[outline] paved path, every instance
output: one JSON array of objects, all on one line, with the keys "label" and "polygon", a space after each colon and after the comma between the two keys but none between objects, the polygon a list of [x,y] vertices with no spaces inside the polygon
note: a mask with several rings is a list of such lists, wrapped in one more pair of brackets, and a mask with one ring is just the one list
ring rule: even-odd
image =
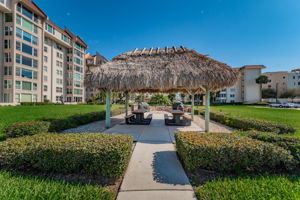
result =
[{"label": "paved path", "polygon": [[118,195],[117,200],[181,200],[195,200],[196,198],[192,187],[177,157],[177,156],[174,144],[174,131],[183,130],[204,131],[194,124],[190,127],[168,127],[164,125],[164,114],[153,114],[153,120],[149,126],[127,125],[117,125],[105,131],[105,133],[110,133],[129,134],[133,135],[137,142],[126,173]]},{"label": "paved path", "polygon": [[[217,132],[230,133],[234,130],[233,129],[227,126],[211,120],[209,124],[210,128],[210,132],[215,132],[215,133]],[[194,118],[195,125],[196,123],[201,129],[205,129],[205,120],[203,116],[201,116],[195,115]]]}]

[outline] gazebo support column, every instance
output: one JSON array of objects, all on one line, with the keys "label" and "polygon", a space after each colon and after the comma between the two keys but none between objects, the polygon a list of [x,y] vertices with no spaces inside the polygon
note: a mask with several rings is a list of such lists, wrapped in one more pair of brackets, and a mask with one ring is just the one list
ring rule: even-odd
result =
[{"label": "gazebo support column", "polygon": [[112,91],[108,90],[106,92],[106,115],[105,122],[106,128],[110,128],[111,126],[111,119],[110,117],[111,113],[110,115],[111,111],[111,92]]},{"label": "gazebo support column", "polygon": [[125,113],[126,117],[128,114],[128,108],[129,96],[129,92],[125,92]]},{"label": "gazebo support column", "polygon": [[191,115],[193,121],[194,119],[194,106],[195,98],[195,94],[193,91],[191,94],[192,98],[191,99],[192,102],[191,103]]},{"label": "gazebo support column", "polygon": [[210,90],[209,92],[208,88],[206,88],[206,92],[205,99],[206,97],[205,108],[205,132],[209,132],[209,128],[210,114]]}]

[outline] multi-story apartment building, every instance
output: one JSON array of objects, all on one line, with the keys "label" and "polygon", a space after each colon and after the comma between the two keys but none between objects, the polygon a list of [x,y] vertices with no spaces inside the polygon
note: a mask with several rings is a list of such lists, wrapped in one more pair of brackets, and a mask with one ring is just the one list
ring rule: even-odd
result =
[{"label": "multi-story apartment building", "polygon": [[[0,33],[0,38],[3,42],[3,46],[0,51],[1,60],[0,65],[0,76],[1,80],[0,89],[0,102],[8,103],[29,102],[39,102],[47,100],[54,102],[59,102],[63,101],[70,102],[79,102],[84,101],[84,85],[85,55],[87,46],[80,38],[67,29],[62,29],[49,20],[47,16],[34,2],[27,0],[5,0],[3,6],[0,1],[0,17],[2,17],[0,27],[5,31]],[[6,9],[2,8],[5,4]]]},{"label": "multi-story apartment building", "polygon": [[263,85],[263,89],[270,88],[276,90],[279,97],[285,90],[286,90],[300,87],[300,69],[296,69],[291,71],[269,72],[264,73],[263,75],[265,75],[268,77],[269,81],[268,83]]},{"label": "multi-story apartment building", "polygon": [[[101,65],[109,61],[99,53],[97,51],[95,55],[86,54],[86,74],[90,72],[95,68],[101,67]],[[96,88],[86,87],[86,101],[88,101],[90,100],[95,96],[99,94],[99,90]]]},{"label": "multi-story apartment building", "polygon": [[240,76],[239,79],[235,85],[229,88],[225,88],[219,91],[218,95],[216,99],[216,100],[222,103],[251,103],[260,102],[261,100],[261,89],[260,85],[256,83],[256,79],[261,75],[261,70],[265,68],[265,66],[263,65],[247,65],[240,68],[239,67],[240,72]]}]

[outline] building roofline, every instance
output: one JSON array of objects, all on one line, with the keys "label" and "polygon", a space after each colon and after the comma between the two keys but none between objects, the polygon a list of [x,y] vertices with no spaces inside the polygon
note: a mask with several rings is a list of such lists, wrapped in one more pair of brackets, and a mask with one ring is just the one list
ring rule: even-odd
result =
[{"label": "building roofline", "polygon": [[264,69],[267,67],[264,65],[245,65],[240,68],[241,69]]},{"label": "building roofline", "polygon": [[18,2],[21,2],[27,5],[28,6],[32,9],[38,12],[38,14],[45,18],[49,17],[45,14],[45,13],[35,2],[28,0],[21,0]]}]

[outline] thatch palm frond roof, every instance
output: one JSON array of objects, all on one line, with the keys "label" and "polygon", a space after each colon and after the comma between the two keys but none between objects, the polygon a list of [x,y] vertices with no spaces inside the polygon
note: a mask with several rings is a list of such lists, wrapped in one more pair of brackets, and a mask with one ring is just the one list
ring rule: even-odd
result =
[{"label": "thatch palm frond roof", "polygon": [[204,88],[215,90],[234,85],[238,78],[239,72],[236,70],[225,64],[208,57],[208,56],[200,54],[193,50],[182,47],[165,48],[137,49],[120,55],[112,59],[112,61],[105,64],[100,68],[95,69],[87,78],[86,84],[90,86],[119,92],[129,91],[130,92],[167,92],[198,91]]}]

